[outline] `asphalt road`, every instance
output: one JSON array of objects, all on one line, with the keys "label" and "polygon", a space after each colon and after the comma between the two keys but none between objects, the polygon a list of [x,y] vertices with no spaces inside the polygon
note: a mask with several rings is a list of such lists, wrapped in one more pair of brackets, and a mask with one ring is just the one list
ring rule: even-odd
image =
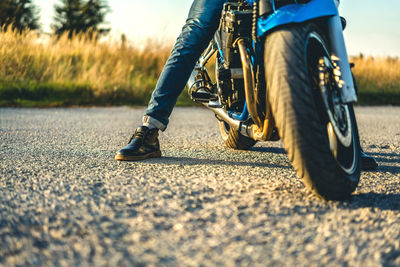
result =
[{"label": "asphalt road", "polygon": [[236,151],[225,148],[220,139],[216,121],[211,112],[200,108],[175,108],[168,130],[160,135],[164,158],[132,163],[114,161],[115,152],[129,140],[145,109],[117,108],[25,109],[0,109],[0,265],[11,266],[49,265],[62,266],[117,266],[150,265],[185,266],[189,265],[304,266],[400,266],[400,107],[356,108],[363,148],[377,159],[380,166],[377,171],[363,173],[358,187],[353,197],[346,202],[326,202],[311,195],[295,175],[280,142],[259,143],[250,151]]}]

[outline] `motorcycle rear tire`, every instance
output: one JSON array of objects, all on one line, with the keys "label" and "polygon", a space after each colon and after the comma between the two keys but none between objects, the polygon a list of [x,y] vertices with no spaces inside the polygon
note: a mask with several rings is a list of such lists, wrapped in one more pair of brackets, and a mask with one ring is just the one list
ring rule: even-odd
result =
[{"label": "motorcycle rear tire", "polygon": [[227,123],[223,121],[219,121],[219,127],[221,136],[226,146],[233,149],[242,150],[247,150],[254,146],[255,145],[257,141],[254,140],[241,134],[236,130],[230,127]]},{"label": "motorcycle rear tire", "polygon": [[[322,100],[315,96],[322,92],[315,93],[319,83],[311,78],[310,62],[308,62],[310,52],[309,45],[310,36],[323,36],[319,32],[318,27],[312,23],[305,24],[289,25],[281,28],[269,34],[265,40],[265,50],[264,57],[267,86],[267,99],[270,103],[279,133],[290,161],[296,172],[310,190],[327,200],[340,200],[348,198],[355,189],[359,181],[360,175],[360,148],[357,131],[357,127],[353,109],[351,104],[346,104],[348,127],[351,127],[351,144],[346,148],[343,157],[351,162],[349,169],[342,167],[347,164],[344,160],[342,165],[332,151],[327,128],[328,124],[320,118],[328,114],[320,114],[328,111],[322,104]],[[329,51],[322,40],[321,44]],[[338,145],[343,145],[340,140]]]}]

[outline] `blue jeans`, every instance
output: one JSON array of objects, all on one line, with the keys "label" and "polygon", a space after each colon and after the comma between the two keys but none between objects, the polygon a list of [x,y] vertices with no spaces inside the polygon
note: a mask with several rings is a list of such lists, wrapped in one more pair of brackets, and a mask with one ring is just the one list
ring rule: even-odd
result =
[{"label": "blue jeans", "polygon": [[196,62],[211,40],[218,27],[223,5],[227,0],[194,0],[191,7],[185,24],[174,46],[170,56],[166,63],[151,97],[144,119],[145,122],[149,122],[164,131],[169,121],[169,117],[176,103],[177,99],[183,90],[187,82]]}]

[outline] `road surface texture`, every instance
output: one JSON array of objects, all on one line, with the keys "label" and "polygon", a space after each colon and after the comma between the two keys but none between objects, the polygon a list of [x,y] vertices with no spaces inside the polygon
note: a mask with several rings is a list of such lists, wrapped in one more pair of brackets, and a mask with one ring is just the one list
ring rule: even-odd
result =
[{"label": "road surface texture", "polygon": [[342,202],[326,202],[310,194],[296,176],[279,141],[259,143],[250,151],[236,151],[225,148],[220,139],[216,120],[211,112],[202,108],[175,108],[168,130],[160,135],[163,158],[136,162],[115,162],[114,157],[116,151],[127,143],[134,127],[139,124],[144,108],[115,108],[23,109],[0,109],[0,265],[11,266],[133,266],[197,266],[258,266],[400,266],[400,107],[356,108],[363,148],[378,159],[380,167],[377,171],[363,172],[359,186],[350,200]]}]

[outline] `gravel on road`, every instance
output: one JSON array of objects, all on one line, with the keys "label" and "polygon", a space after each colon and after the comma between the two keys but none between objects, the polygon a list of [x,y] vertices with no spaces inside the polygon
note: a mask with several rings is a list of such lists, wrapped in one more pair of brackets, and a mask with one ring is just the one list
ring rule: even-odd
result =
[{"label": "gravel on road", "polygon": [[110,108],[0,109],[0,266],[150,266],[154,265],[179,266],[230,266],[234,265],[257,266],[400,266],[400,107],[357,107],[356,112],[364,150],[375,157],[380,165],[377,171],[363,172],[357,190],[349,201],[324,201],[309,193],[295,174],[279,141],[259,143],[249,151],[236,151],[224,147],[218,131],[217,121],[211,112],[203,108],[175,108],[168,129],[160,135],[163,158],[137,162],[118,162],[113,159],[116,151],[126,144],[135,127],[140,123],[144,108]]}]

